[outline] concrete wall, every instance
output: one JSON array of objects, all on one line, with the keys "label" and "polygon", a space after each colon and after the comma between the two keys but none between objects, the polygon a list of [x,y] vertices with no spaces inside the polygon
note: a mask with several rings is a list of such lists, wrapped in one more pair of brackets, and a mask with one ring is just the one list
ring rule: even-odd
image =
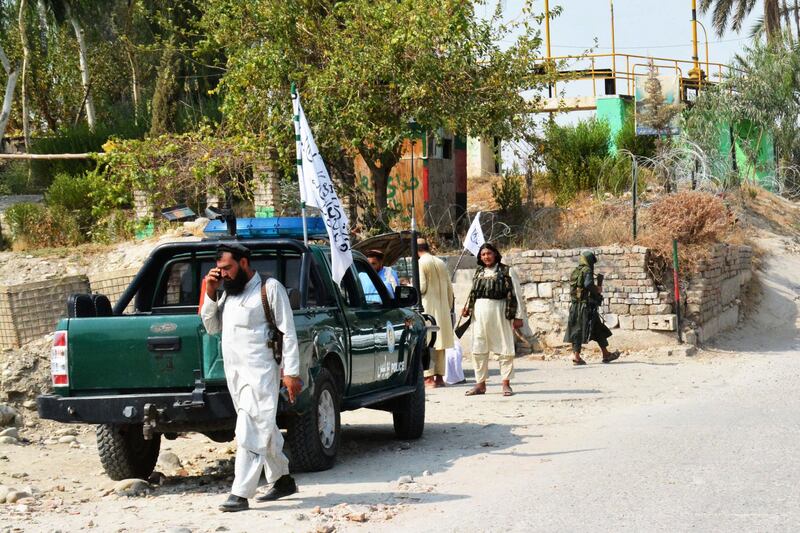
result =
[{"label": "concrete wall", "polygon": [[496,167],[497,163],[495,149],[495,143],[493,139],[486,140],[478,138],[467,138],[467,160],[466,165],[467,179],[479,178],[494,175],[498,173]]}]

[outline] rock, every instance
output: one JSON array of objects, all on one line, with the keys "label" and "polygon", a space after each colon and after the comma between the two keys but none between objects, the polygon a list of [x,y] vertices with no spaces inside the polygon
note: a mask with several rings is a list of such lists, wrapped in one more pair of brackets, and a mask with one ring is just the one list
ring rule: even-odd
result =
[{"label": "rock", "polygon": [[182,463],[179,457],[175,454],[171,452],[163,452],[159,455],[157,463],[161,466],[166,470],[176,470],[182,468]]},{"label": "rock", "polygon": [[19,413],[12,407],[6,404],[0,404],[0,427],[8,426],[14,424],[15,420]]},{"label": "rock", "polygon": [[321,514],[321,508],[320,506],[316,506],[312,509],[311,513],[317,515]]},{"label": "rock", "polygon": [[58,439],[54,438],[48,438],[50,439],[46,439],[42,442],[46,445],[49,445],[58,444]]},{"label": "rock", "polygon": [[496,447],[496,445],[494,442],[490,441],[483,441],[485,442],[481,442],[480,445],[482,447]]},{"label": "rock", "polygon": [[29,498],[32,496],[29,493],[21,490],[17,491],[12,490],[8,492],[5,499],[6,503],[15,503],[19,500],[21,500],[24,498]]},{"label": "rock", "polygon": [[166,533],[192,533],[192,530],[186,527],[171,527],[166,530]]},{"label": "rock", "polygon": [[301,513],[297,513],[294,515],[294,519],[297,521],[305,521],[307,518],[305,514]]},{"label": "rock", "polygon": [[18,443],[18,439],[10,436],[3,436],[1,437],[0,438],[0,444],[16,444]]},{"label": "rock", "polygon": [[70,448],[75,448],[79,449],[83,446],[76,441],[73,442],[72,441],[69,445]]},{"label": "rock", "polygon": [[0,503],[5,503],[8,493],[14,490],[10,487],[5,485],[0,485]]},{"label": "rock", "polygon": [[28,505],[24,504],[19,504],[14,507],[14,510],[18,513],[27,513],[30,511],[30,507]]},{"label": "rock", "polygon": [[0,432],[0,437],[6,436],[11,437],[18,439],[19,437],[19,432],[18,428],[14,427],[9,427]]},{"label": "rock", "polygon": [[221,531],[219,532],[230,531],[228,530],[230,529],[225,526],[218,526],[215,531]]},{"label": "rock", "polygon": [[76,428],[69,427],[67,428],[63,428],[56,431],[55,435],[59,437],[66,436],[77,436],[78,432]]},{"label": "rock", "polygon": [[690,357],[696,355],[697,351],[697,347],[693,345],[683,344],[672,349],[673,355],[677,356]]},{"label": "rock", "polygon": [[150,486],[147,481],[141,479],[132,478],[128,479],[122,480],[115,484],[113,489],[116,494],[127,496],[136,496],[148,493],[150,490]]},{"label": "rock", "polygon": [[27,400],[22,403],[23,407],[30,410],[36,410],[37,406],[36,401],[32,400]]},{"label": "rock", "polygon": [[77,442],[77,437],[72,435],[67,435],[59,437],[58,442],[59,443],[63,444],[67,444]]},{"label": "rock", "polygon": [[162,473],[158,471],[154,471],[148,478],[148,481],[150,484],[159,485],[163,484],[163,482],[166,476]]},{"label": "rock", "polygon": [[398,484],[408,484],[415,483],[415,482],[412,476],[406,475],[405,476],[401,476],[397,481]]},{"label": "rock", "polygon": [[362,523],[367,522],[368,519],[366,513],[360,512],[362,513],[351,513],[346,516],[347,520]]},{"label": "rock", "polygon": [[315,529],[315,533],[331,533],[335,532],[336,529],[334,525],[328,524],[322,524],[324,525],[320,525]]},{"label": "rock", "polygon": [[431,476],[431,472],[427,470],[426,470],[422,472],[423,477],[427,477]]},{"label": "rock", "polygon": [[411,444],[407,442],[401,442],[400,445],[399,444],[401,450],[408,450],[411,448]]}]

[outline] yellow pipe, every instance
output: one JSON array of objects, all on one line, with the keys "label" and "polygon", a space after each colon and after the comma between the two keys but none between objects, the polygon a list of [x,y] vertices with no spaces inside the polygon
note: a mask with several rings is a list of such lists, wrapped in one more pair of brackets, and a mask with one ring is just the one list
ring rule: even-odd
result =
[{"label": "yellow pipe", "polygon": [[547,59],[551,59],[551,53],[550,30],[550,19],[549,0],[545,0],[545,22],[546,44],[546,49]]}]

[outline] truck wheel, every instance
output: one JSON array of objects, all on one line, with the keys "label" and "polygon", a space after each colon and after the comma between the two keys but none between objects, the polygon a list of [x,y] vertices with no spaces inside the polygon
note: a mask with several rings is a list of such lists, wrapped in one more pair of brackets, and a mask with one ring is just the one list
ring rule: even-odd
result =
[{"label": "truck wheel", "polygon": [[96,434],[99,456],[103,467],[109,477],[114,481],[132,478],[147,479],[153,471],[158,458],[161,439],[161,433],[154,433],[152,440],[145,440],[142,433],[142,424],[125,425],[104,424],[97,426]]},{"label": "truck wheel", "polygon": [[404,439],[415,439],[420,438],[424,430],[425,418],[425,390],[421,362],[418,362],[417,375],[415,387],[415,391],[411,394],[402,397],[397,400],[397,406],[393,413],[394,430],[397,438]]},{"label": "truck wheel", "polygon": [[292,470],[297,472],[310,471],[320,471],[329,469],[334,465],[340,441],[340,400],[333,377],[327,369],[322,368],[315,379],[312,407],[302,414],[289,419],[287,438],[291,459],[290,464]]}]

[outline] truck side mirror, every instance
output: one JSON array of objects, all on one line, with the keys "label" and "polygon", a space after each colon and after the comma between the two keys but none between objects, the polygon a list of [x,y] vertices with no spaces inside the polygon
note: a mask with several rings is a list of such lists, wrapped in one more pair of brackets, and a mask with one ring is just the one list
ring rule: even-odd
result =
[{"label": "truck side mirror", "polygon": [[399,285],[394,290],[394,301],[398,307],[409,307],[413,306],[418,302],[419,296],[416,290],[413,286]]}]

